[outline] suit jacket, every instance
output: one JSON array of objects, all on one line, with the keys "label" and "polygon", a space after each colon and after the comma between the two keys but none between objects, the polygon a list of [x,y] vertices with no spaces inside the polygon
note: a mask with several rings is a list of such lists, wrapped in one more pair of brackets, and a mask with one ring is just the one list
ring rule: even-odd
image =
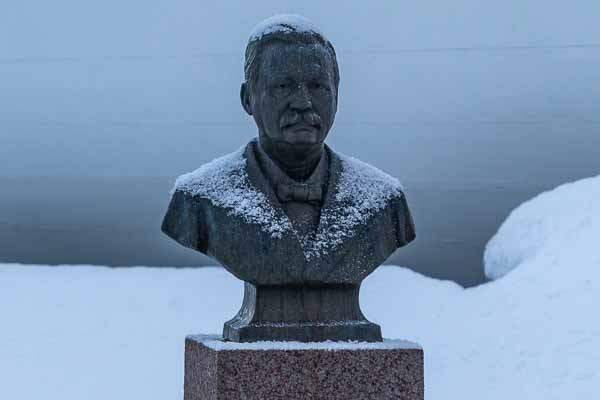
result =
[{"label": "suit jacket", "polygon": [[257,139],[235,152],[215,160],[177,179],[169,207],[162,225],[162,231],[181,244],[213,257],[238,278],[256,285],[313,284],[358,284],[396,249],[407,244],[415,238],[414,224],[401,185],[396,179],[365,163],[337,153],[325,146],[329,156],[329,178],[316,233],[308,237],[299,237],[285,213],[270,184],[261,171],[256,158]]}]

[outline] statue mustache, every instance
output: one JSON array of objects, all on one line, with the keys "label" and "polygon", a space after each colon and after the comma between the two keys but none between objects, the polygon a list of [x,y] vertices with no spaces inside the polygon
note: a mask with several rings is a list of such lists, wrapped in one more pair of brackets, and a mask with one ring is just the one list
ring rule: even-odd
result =
[{"label": "statue mustache", "polygon": [[313,111],[309,111],[302,113],[292,113],[284,114],[281,119],[280,123],[280,127],[284,128],[290,126],[303,122],[309,125],[321,127],[322,123],[321,117]]}]

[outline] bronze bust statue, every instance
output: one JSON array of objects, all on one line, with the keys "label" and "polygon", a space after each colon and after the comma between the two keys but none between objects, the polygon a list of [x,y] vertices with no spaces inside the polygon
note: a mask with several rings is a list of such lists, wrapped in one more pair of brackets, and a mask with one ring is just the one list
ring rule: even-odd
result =
[{"label": "bronze bust statue", "polygon": [[359,288],[363,279],[386,260],[389,255],[415,238],[414,225],[402,187],[396,179],[365,163],[337,153],[324,143],[333,124],[337,108],[339,74],[335,51],[330,42],[307,20],[298,16],[277,16],[263,21],[251,34],[245,53],[245,81],[241,87],[241,106],[255,120],[259,136],[235,152],[215,160],[177,179],[162,227],[164,232],[179,243],[213,257],[234,275],[246,283],[242,308],[233,319],[225,323],[223,334],[225,340],[245,342],[268,340],[322,341],[331,340],[382,341],[380,326],[366,320],[359,307]]}]

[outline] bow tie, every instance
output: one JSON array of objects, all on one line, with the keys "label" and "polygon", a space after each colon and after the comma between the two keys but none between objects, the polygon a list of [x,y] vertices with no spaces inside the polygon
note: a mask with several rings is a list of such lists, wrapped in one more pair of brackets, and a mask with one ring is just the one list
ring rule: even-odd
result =
[{"label": "bow tie", "polygon": [[321,185],[315,185],[299,183],[286,184],[284,183],[278,183],[276,193],[279,201],[283,203],[292,201],[297,202],[322,202],[323,193]]}]

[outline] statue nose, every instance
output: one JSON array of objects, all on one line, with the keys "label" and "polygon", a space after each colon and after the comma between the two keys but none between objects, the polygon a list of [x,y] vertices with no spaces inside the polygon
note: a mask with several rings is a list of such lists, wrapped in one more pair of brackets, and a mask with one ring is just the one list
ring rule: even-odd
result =
[{"label": "statue nose", "polygon": [[306,110],[312,108],[312,103],[310,94],[308,90],[305,85],[299,85],[299,86],[290,102],[290,108],[298,110]]}]

